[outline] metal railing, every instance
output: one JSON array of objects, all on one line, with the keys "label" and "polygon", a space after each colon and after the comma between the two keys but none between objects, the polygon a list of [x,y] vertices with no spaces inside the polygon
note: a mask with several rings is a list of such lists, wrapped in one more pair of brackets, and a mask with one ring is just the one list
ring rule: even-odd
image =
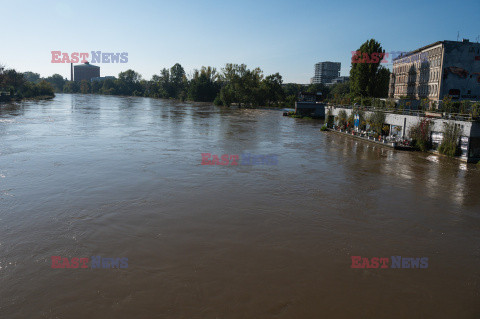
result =
[{"label": "metal railing", "polygon": [[417,110],[405,109],[397,109],[389,107],[385,108],[381,108],[370,106],[354,106],[350,105],[346,106],[333,105],[329,105],[328,107],[350,109],[354,109],[364,111],[369,111],[373,112],[377,111],[391,114],[408,115],[422,117],[437,117],[442,119],[462,121],[472,121],[479,120],[479,117],[474,117],[470,114],[450,113],[434,111]]}]

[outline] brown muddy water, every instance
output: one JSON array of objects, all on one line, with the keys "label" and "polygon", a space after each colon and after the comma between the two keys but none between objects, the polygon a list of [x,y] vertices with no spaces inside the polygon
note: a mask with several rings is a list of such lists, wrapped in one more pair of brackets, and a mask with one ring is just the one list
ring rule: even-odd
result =
[{"label": "brown muddy water", "polygon": [[[2,105],[0,113],[0,318],[480,318],[480,170],[478,166],[432,155],[396,151],[366,142],[319,131],[320,122],[283,117],[281,112],[270,110],[231,110],[207,105],[141,98],[59,94],[54,100]],[[428,269],[351,269],[351,256],[376,257],[428,257]],[[128,258],[128,269],[52,269],[51,256]],[[216,154],[278,154],[278,165],[201,166],[201,152]]]}]

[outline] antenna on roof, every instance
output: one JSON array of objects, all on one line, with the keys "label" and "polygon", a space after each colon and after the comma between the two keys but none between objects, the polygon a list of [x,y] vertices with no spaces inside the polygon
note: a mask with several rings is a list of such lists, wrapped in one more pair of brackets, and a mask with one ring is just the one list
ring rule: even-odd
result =
[{"label": "antenna on roof", "polygon": [[457,41],[459,41],[459,31],[457,31]]}]

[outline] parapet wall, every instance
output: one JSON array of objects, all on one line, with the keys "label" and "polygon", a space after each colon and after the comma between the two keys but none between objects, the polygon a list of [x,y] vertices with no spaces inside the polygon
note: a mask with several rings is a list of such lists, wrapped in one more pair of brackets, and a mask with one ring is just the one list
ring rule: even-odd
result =
[{"label": "parapet wall", "polygon": [[[469,162],[480,162],[480,123],[474,121],[460,120],[441,118],[430,118],[432,125],[431,129],[432,133],[432,144],[435,136],[436,143],[440,143],[444,130],[444,123],[453,123],[459,126],[461,131],[460,135],[461,135],[459,147],[461,148],[461,153],[460,158]],[[404,138],[409,137],[410,130],[426,117],[419,114],[420,115],[397,114],[389,112],[385,112],[385,124],[401,127],[401,131],[398,135]],[[326,115],[329,109],[331,114],[336,117],[341,110],[345,111],[348,118],[354,110],[350,107],[341,107],[327,106]],[[368,117],[373,111],[363,111]]]},{"label": "parapet wall", "polygon": [[[444,123],[454,123],[459,125],[462,130],[461,136],[472,137],[480,137],[480,126],[478,122],[464,121],[432,118],[428,118],[433,122],[432,131],[437,132],[443,132],[444,128]],[[407,137],[411,128],[417,125],[421,120],[427,118],[422,116],[409,115],[397,114],[385,112],[386,116],[385,120],[385,124],[400,126],[404,127],[404,136]],[[352,108],[347,108],[327,106],[332,111],[332,115],[337,116],[339,111],[344,110],[349,117],[352,112]],[[364,111],[365,115],[368,116],[374,112],[370,111]]]}]

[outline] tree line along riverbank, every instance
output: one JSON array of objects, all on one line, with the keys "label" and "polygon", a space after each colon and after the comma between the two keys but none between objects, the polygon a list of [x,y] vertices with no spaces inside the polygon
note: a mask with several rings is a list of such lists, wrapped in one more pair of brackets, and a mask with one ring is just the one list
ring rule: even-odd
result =
[{"label": "tree line along riverbank", "polygon": [[[323,84],[309,84],[283,83],[283,77],[278,73],[267,75],[259,68],[250,69],[244,64],[235,64],[229,63],[219,70],[210,66],[204,66],[188,75],[178,62],[169,69],[164,68],[149,80],[143,79],[139,73],[131,69],[119,73],[117,78],[107,78],[100,81],[69,81],[57,74],[42,79],[39,74],[32,72],[21,73],[11,69],[0,68],[0,90],[7,91],[18,98],[41,96],[53,96],[54,92],[135,96],[186,100],[202,102],[212,102],[217,105],[229,106],[233,104],[243,107],[269,106],[278,107],[293,107],[300,92],[320,93],[325,101],[351,103],[360,102],[367,104],[371,103],[371,98],[380,98],[387,97],[390,71],[378,63],[363,65],[353,62],[350,74],[350,81],[345,83],[338,83],[327,86]],[[359,52],[384,52],[379,42],[372,39],[367,41],[359,48]]]}]

